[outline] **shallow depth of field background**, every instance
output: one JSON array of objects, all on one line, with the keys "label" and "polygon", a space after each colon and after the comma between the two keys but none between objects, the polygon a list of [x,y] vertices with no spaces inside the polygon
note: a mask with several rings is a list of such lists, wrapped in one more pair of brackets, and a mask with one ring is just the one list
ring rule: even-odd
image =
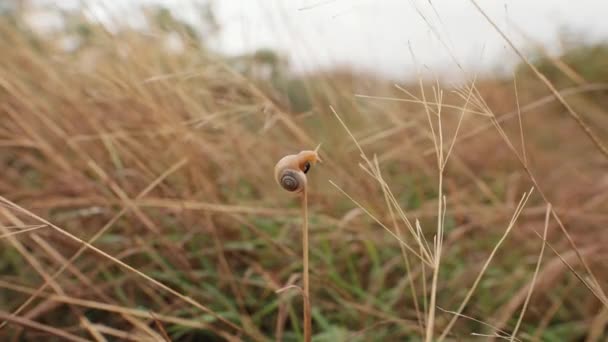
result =
[{"label": "shallow depth of field background", "polygon": [[[59,6],[48,1],[8,1],[0,3],[0,323],[0,341],[67,340],[123,341],[298,341],[302,339],[301,299],[297,290],[276,291],[301,281],[300,200],[274,183],[273,166],[282,156],[321,145],[322,162],[308,173],[313,341],[424,341],[427,328],[433,271],[394,237],[417,246],[401,217],[417,222],[430,250],[437,233],[438,202],[446,196],[441,259],[437,282],[433,334],[438,339],[473,286],[474,290],[445,339],[452,341],[507,339],[517,325],[519,341],[605,341],[608,337],[608,232],[608,154],[601,149],[608,144],[608,55],[606,6],[589,1],[492,4],[479,0],[480,7],[542,76],[537,75],[469,0],[450,5],[437,1],[352,2],[335,0],[282,5],[276,1],[238,6],[236,1],[216,3],[132,1],[119,5],[109,1],[66,2]],[[436,146],[440,128],[447,159],[440,190]],[[387,189],[367,169],[357,143],[378,168]],[[535,188],[510,230],[509,225],[521,198]],[[538,273],[534,276],[546,228],[547,240]],[[548,201],[554,210],[545,226]],[[333,111],[341,117],[356,141],[340,123]],[[387,197],[388,187],[398,208]]]}]

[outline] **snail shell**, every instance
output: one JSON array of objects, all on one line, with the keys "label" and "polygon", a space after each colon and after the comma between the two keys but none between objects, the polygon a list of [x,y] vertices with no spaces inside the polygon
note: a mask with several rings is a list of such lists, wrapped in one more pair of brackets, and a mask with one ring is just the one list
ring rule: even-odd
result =
[{"label": "snail shell", "polygon": [[307,150],[294,155],[289,155],[282,158],[275,166],[275,179],[280,186],[284,189],[291,192],[300,193],[306,188],[307,180],[306,174],[312,165],[321,161],[316,151],[311,151]]},{"label": "snail shell", "polygon": [[307,182],[307,179],[305,175],[302,171],[297,171],[289,169],[286,169],[281,172],[280,176],[279,183],[285,190],[292,192],[302,192],[306,186]]}]

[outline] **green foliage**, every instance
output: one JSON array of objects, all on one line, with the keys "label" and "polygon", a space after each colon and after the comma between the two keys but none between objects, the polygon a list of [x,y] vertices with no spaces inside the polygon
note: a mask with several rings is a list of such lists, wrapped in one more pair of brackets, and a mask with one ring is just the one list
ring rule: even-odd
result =
[{"label": "green foliage", "polygon": [[[586,43],[580,43],[572,42],[566,43],[566,47],[561,55],[550,58],[539,52],[537,57],[532,59],[534,64],[539,70],[543,74],[550,80],[559,86],[569,85],[573,83],[573,79],[555,61],[559,61],[563,63],[575,73],[574,78],[578,79],[579,75],[584,80],[591,83],[604,82],[608,81],[608,42]],[[523,64],[518,67],[519,73],[527,74],[531,76],[527,66]]]}]

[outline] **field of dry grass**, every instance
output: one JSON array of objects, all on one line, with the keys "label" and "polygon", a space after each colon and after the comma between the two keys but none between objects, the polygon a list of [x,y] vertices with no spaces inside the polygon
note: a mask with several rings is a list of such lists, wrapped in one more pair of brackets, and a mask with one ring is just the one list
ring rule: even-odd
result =
[{"label": "field of dry grass", "polygon": [[447,86],[429,78],[403,85],[338,69],[295,79],[268,54],[235,60],[217,56],[189,39],[183,52],[170,53],[159,43],[169,28],[152,35],[126,30],[112,35],[90,23],[75,30],[85,38],[73,52],[63,49],[64,35],[38,37],[17,21],[3,18],[0,27],[0,202],[0,337],[3,341],[48,340],[298,341],[302,339],[301,298],[297,290],[277,291],[302,279],[300,200],[282,189],[273,180],[273,166],[282,156],[321,145],[322,162],[308,173],[312,323],[314,341],[390,341],[514,339],[520,341],[602,341],[608,338],[608,302],[605,293],[608,281],[608,157],[599,148],[608,144],[607,78],[602,49],[536,64],[560,93],[557,97],[524,63],[514,79],[471,78],[465,84]]}]

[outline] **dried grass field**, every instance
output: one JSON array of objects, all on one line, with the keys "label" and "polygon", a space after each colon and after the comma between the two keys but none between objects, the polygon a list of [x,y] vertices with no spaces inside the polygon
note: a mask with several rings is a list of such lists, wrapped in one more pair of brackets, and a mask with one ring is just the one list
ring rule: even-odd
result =
[{"label": "dried grass field", "polygon": [[[290,73],[281,57],[269,50],[239,57],[226,57],[209,50],[193,32],[164,14],[150,29],[154,34],[124,28],[113,33],[75,14],[64,32],[43,36],[31,31],[17,15],[0,17],[0,340],[5,341],[301,341],[303,337],[301,282],[303,277],[301,197],[284,191],[274,180],[273,168],[281,157],[318,146],[322,163],[315,164],[307,175],[310,294],[313,341],[462,341],[475,340],[554,341],[605,341],[608,337],[608,151],[608,49],[605,45],[573,47],[557,59],[544,56],[525,62],[509,77],[475,76],[455,86],[428,77],[400,84],[368,74],[332,69],[300,77]],[[186,43],[180,52],[168,51],[161,42],[169,35],[178,35]],[[77,47],[65,49],[66,38],[79,38]]]}]

